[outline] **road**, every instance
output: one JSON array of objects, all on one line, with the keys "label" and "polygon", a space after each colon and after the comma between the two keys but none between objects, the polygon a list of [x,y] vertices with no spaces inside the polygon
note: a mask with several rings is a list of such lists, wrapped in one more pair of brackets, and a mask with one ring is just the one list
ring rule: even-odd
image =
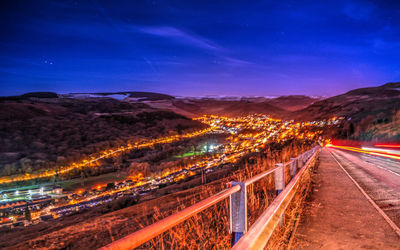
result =
[{"label": "road", "polygon": [[[306,202],[292,240],[292,244],[289,249],[400,249],[399,236],[393,228],[384,218],[375,207],[357,186],[361,186],[371,194],[379,193],[380,201],[384,204],[384,200],[395,199],[395,197],[384,196],[387,192],[392,195],[396,187],[391,186],[393,179],[387,173],[393,174],[370,163],[368,161],[378,162],[383,165],[390,165],[399,163],[382,164],[380,160],[360,154],[325,147],[320,154],[319,164],[313,176],[313,190]],[[350,173],[353,179],[357,181],[356,185],[346,172]]]},{"label": "road", "polygon": [[367,154],[337,149],[329,149],[335,158],[349,173],[371,198],[387,215],[399,228],[400,226],[400,161]]}]

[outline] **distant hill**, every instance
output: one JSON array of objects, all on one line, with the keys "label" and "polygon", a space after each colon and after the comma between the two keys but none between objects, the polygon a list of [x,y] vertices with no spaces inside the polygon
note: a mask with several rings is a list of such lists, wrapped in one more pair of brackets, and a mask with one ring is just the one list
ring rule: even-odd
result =
[{"label": "distant hill", "polygon": [[172,111],[190,117],[206,114],[224,115],[233,116],[245,115],[257,113],[271,115],[277,117],[281,117],[289,113],[288,111],[294,111],[304,108],[321,99],[300,95],[294,95],[275,97],[248,97],[226,96],[188,97],[183,97],[177,98],[173,96],[164,94],[149,92],[138,92],[127,91],[123,92],[110,92],[88,93],[72,93],[63,96],[66,97],[82,99],[89,98],[96,98],[107,97],[132,102],[146,103],[152,107]]},{"label": "distant hill", "polygon": [[174,97],[169,95],[157,93],[147,92],[125,92],[129,94],[129,97],[134,98],[139,98],[142,100],[172,100],[176,98]]},{"label": "distant hill", "polygon": [[123,143],[128,140],[144,138],[153,138],[188,131],[205,127],[205,125],[173,112],[153,108],[143,103],[132,103],[109,98],[86,98],[81,99],[60,97],[54,98],[48,98],[55,95],[29,94],[23,98],[2,100],[0,104],[0,175],[9,175],[17,173],[27,173],[67,161],[79,159],[86,155],[106,149]]},{"label": "distant hill", "polygon": [[270,115],[273,117],[291,120],[307,121],[328,119],[332,117],[344,117],[343,121],[338,131],[332,131],[336,136],[355,139],[369,140],[373,139],[400,140],[400,128],[396,119],[399,119],[400,97],[400,82],[394,82],[385,84],[381,86],[355,89],[343,94],[324,99],[320,98],[315,98],[302,95],[292,95],[273,98],[269,97],[232,97],[226,96],[220,97],[180,98],[157,100],[144,100],[143,102],[153,107],[172,111],[189,117],[193,117],[205,114],[210,114],[232,116],[237,116],[257,113]]},{"label": "distant hill", "polygon": [[318,101],[303,109],[295,112],[293,114],[296,119],[308,120],[312,120],[325,118],[329,118],[333,116],[342,116],[353,119],[358,119],[368,115],[377,115],[380,113],[391,113],[399,108],[400,96],[400,82],[398,83],[390,83],[377,87],[362,88],[349,91],[349,92],[322,100]]},{"label": "distant hill", "polygon": [[275,98],[267,100],[266,102],[271,105],[290,111],[294,111],[299,110],[305,108],[310,105],[317,101],[321,100],[321,98],[315,98],[303,95],[291,95],[287,96],[282,96]]},{"label": "distant hill", "polygon": [[[230,116],[239,116],[251,114],[265,114],[277,118],[302,121],[327,119],[333,117],[344,117],[342,125],[338,132],[338,136],[357,139],[361,138],[368,140],[372,138],[396,138],[400,129],[397,125],[386,125],[390,123],[396,124],[400,102],[400,82],[392,82],[381,86],[355,89],[343,94],[324,99],[300,95],[294,95],[275,97],[247,97],[217,96],[195,97],[176,97],[160,93],[127,91],[123,92],[77,93],[62,95],[50,92],[35,92],[13,97],[0,97],[0,102],[22,101],[21,105],[11,104],[6,112],[0,112],[0,118],[5,119],[19,118],[30,119],[46,112],[61,108],[53,105],[31,104],[28,100],[61,100],[74,99],[83,103],[100,102],[107,102],[111,100],[119,100],[120,105],[143,105],[151,109],[175,113],[187,117],[194,117],[205,114],[210,114]],[[82,109],[91,109],[92,105],[83,104]]]},{"label": "distant hill", "polygon": [[181,98],[177,98],[169,100],[146,101],[144,102],[154,107],[169,110],[191,117],[207,114],[233,116],[237,116],[253,114],[267,114],[278,118],[286,116],[290,114],[290,111],[301,109],[321,99],[297,95],[299,96],[284,96],[275,98],[257,97],[207,97],[195,98],[191,97]]},{"label": "distant hill", "polygon": [[[395,82],[376,87],[363,88],[352,90],[344,94],[339,95],[316,102],[304,109],[294,112],[290,115],[293,119],[302,120],[315,120],[329,118],[333,116],[345,118],[343,124],[338,134],[343,137],[368,140],[373,139],[389,139],[400,140],[400,128],[397,124],[396,121],[400,107],[400,82]],[[386,126],[392,122],[393,126]]]},{"label": "distant hill", "polygon": [[128,100],[130,99],[136,101],[151,101],[168,100],[172,100],[176,98],[174,97],[169,95],[157,93],[149,92],[147,92],[125,91],[127,92],[110,92],[88,93],[73,93],[65,95],[67,97],[87,98],[90,97],[94,98],[97,97],[109,97],[113,98],[117,96],[121,96],[120,97],[116,99],[122,99],[127,98]]},{"label": "distant hill", "polygon": [[22,95],[14,96],[0,97],[0,101],[17,100],[22,100],[30,98],[58,98],[58,94],[53,92],[29,92],[31,93],[26,93]]},{"label": "distant hill", "polygon": [[280,116],[288,111],[272,105],[266,102],[260,102],[238,101],[222,101],[209,99],[207,100],[189,100],[174,100],[173,106],[182,110],[198,115],[209,114],[231,116],[239,116],[253,114],[266,114],[274,116]]}]

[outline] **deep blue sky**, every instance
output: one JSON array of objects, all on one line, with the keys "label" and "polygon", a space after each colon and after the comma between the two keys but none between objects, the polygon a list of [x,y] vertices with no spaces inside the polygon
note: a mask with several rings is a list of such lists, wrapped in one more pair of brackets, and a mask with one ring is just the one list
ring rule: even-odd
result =
[{"label": "deep blue sky", "polygon": [[391,81],[400,81],[400,1],[297,1],[219,1],[191,0],[173,1],[146,1],[142,0],[112,1],[50,1],[34,0],[28,1],[2,0],[0,4],[0,95],[12,95],[32,91],[82,92],[117,91],[150,91],[189,96],[208,95],[277,95],[288,94],[333,95],[358,87],[379,85]]}]

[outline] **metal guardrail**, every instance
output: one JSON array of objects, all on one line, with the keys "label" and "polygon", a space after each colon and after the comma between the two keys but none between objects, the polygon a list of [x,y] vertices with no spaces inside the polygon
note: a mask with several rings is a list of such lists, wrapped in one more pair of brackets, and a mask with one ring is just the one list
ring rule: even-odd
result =
[{"label": "metal guardrail", "polygon": [[[179,212],[163,219],[153,224],[126,236],[103,247],[100,249],[131,249],[137,247],[168,230],[189,218],[225,199],[230,197],[230,221],[231,243],[234,249],[261,249],[268,241],[268,240],[298,188],[298,184],[302,176],[309,164],[316,155],[319,145],[304,153],[284,164],[276,164],[276,167],[252,177],[243,182],[231,182],[230,187]],[[278,195],[272,203],[255,222],[247,233],[247,194],[246,187],[273,173],[275,173],[275,188]],[[292,178],[285,189],[285,181],[284,174],[286,166],[290,166],[290,174]]]},{"label": "metal guardrail", "polygon": [[[285,189],[281,191],[271,204],[261,215],[255,222],[247,233],[236,242],[237,243],[231,248],[235,250],[248,249],[263,249],[267,243],[278,224],[283,220],[284,213],[299,187],[299,184],[305,172],[311,164],[310,164],[314,159],[316,155],[315,152],[317,152],[318,148],[314,148],[311,156],[305,157],[308,159],[304,166],[300,170],[296,176],[290,181]],[[292,161],[296,162],[296,158]]]},{"label": "metal guardrail", "polygon": [[187,219],[188,218],[198,213],[223,200],[227,198],[240,190],[240,186],[234,186],[223,191],[206,199],[187,208],[186,208],[179,212],[161,220],[151,225],[111,243],[101,249],[131,249],[137,247],[160,234],[164,232]]}]

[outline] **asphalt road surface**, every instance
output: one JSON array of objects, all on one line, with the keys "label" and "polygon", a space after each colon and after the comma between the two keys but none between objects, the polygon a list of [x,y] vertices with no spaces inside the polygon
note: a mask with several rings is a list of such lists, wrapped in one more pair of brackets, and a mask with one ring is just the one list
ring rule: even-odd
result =
[{"label": "asphalt road surface", "polygon": [[[290,249],[336,249],[395,249],[400,250],[400,238],[393,228],[375,208],[359,189],[357,185],[362,186],[377,202],[393,219],[398,216],[398,201],[399,201],[400,177],[385,169],[389,167],[391,171],[397,171],[398,162],[389,162],[369,156],[330,148],[323,148],[320,154],[318,165],[313,176],[313,190],[305,204],[303,212],[298,223]],[[343,167],[356,180],[357,186],[342,168]]]},{"label": "asphalt road surface", "polygon": [[400,226],[400,161],[380,157],[367,154],[335,149],[329,149],[336,159],[349,173],[371,198],[388,216],[399,228]]}]

